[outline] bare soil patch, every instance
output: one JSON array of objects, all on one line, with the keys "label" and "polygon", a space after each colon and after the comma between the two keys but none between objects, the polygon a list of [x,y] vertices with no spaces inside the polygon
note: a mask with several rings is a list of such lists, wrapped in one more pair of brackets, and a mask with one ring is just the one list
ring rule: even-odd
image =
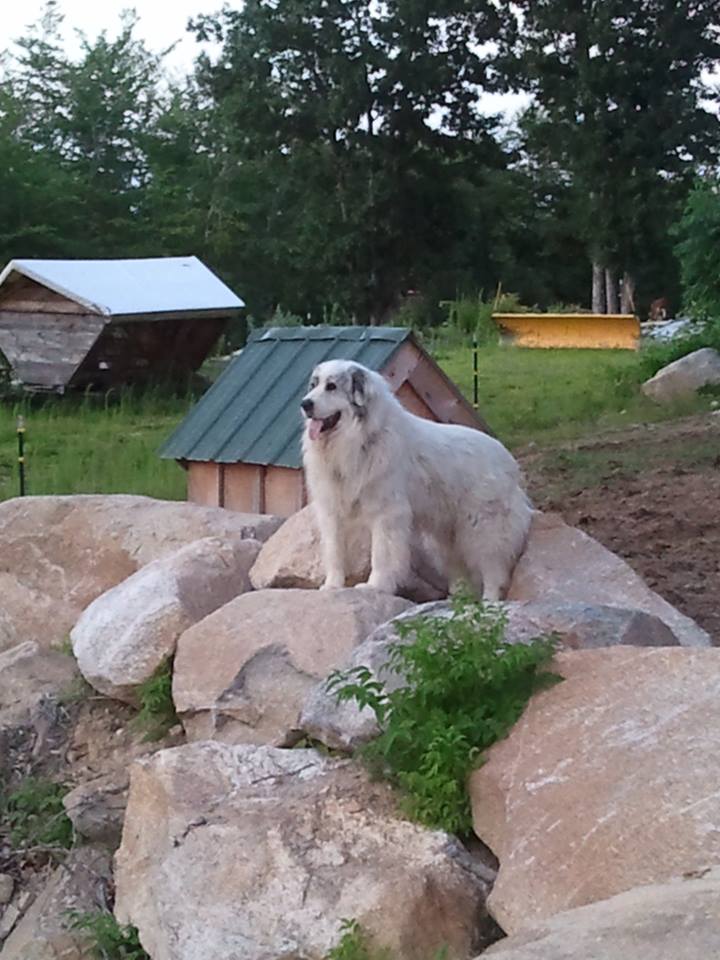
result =
[{"label": "bare soil patch", "polygon": [[581,528],[627,560],[649,585],[685,614],[694,618],[720,646],[720,414],[710,414],[669,423],[651,424],[600,435],[581,442],[538,451],[530,449],[520,454],[536,506],[560,513],[570,523]]}]

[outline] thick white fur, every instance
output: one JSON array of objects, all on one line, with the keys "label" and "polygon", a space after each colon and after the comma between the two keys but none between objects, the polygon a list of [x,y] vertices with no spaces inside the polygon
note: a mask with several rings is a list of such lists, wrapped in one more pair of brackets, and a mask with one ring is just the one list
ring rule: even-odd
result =
[{"label": "thick white fur", "polygon": [[352,541],[354,528],[366,528],[371,536],[371,574],[365,586],[392,593],[409,579],[412,543],[431,540],[449,581],[464,575],[478,594],[491,601],[503,598],[515,563],[524,546],[533,510],[522,488],[518,464],[501,443],[486,434],[468,427],[435,423],[411,414],[396,400],[383,377],[355,363],[335,360],[320,364],[314,372],[310,390],[303,401],[315,419],[325,419],[340,411],[340,419],[335,427],[314,440],[310,438],[308,418],[303,439],[303,454],[308,486],[320,528],[326,577],[324,588],[343,588],[346,576],[346,545]]}]

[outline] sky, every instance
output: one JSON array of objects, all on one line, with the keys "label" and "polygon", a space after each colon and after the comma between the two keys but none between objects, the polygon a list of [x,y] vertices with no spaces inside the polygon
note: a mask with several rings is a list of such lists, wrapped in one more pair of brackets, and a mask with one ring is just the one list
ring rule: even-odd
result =
[{"label": "sky", "polygon": [[[223,0],[132,0],[59,0],[59,7],[64,16],[64,35],[69,52],[79,49],[75,32],[78,28],[92,38],[105,29],[111,37],[118,32],[121,12],[129,7],[134,8],[140,17],[135,36],[142,37],[153,52],[159,52],[174,44],[178,44],[164,62],[172,74],[178,75],[188,71],[202,47],[186,29],[188,19],[201,13],[213,13],[222,7]],[[45,0],[28,0],[11,4],[10,0],[1,0],[4,37],[11,40],[24,34],[28,25],[38,21],[45,6]],[[484,113],[504,113],[508,118],[527,102],[527,96],[510,94],[506,95],[484,95],[481,100],[481,108]]]},{"label": "sky", "polygon": [[[64,32],[67,45],[71,51],[78,48],[74,30],[79,29],[92,38],[104,29],[112,36],[118,32],[121,11],[134,7],[140,18],[135,34],[143,38],[153,52],[159,52],[177,42],[178,46],[167,59],[167,65],[175,71],[184,71],[189,68],[200,49],[193,36],[186,32],[188,18],[199,13],[213,13],[222,6],[222,0],[134,0],[60,0],[59,7],[65,18]],[[10,39],[22,35],[27,25],[38,21],[45,6],[44,0],[27,0],[14,4],[4,0],[2,13],[4,36]]]}]

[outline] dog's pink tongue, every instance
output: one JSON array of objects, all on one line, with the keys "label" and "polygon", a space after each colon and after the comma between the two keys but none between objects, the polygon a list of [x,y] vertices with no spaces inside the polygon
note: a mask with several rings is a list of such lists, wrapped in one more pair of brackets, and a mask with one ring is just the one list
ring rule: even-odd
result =
[{"label": "dog's pink tongue", "polygon": [[309,424],[309,430],[308,430],[310,438],[313,441],[318,439],[321,433],[323,425],[323,419],[310,419]]}]

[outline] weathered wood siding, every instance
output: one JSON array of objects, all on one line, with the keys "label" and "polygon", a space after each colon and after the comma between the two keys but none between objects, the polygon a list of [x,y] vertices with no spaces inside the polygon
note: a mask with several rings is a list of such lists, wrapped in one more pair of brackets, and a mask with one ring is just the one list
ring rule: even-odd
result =
[{"label": "weathered wood siding", "polygon": [[102,388],[151,380],[179,379],[197,370],[225,328],[226,320],[222,318],[182,319],[113,321],[104,328],[72,379],[71,386],[76,387],[92,386]]},{"label": "weathered wood siding", "polygon": [[0,310],[7,310],[24,313],[85,314],[89,312],[87,308],[36,282],[20,275],[9,277],[0,290]]},{"label": "weathered wood siding", "polygon": [[67,385],[75,372],[101,333],[105,323],[104,318],[96,315],[35,313],[0,309],[0,349],[7,359],[15,377],[29,386],[52,389]]}]

